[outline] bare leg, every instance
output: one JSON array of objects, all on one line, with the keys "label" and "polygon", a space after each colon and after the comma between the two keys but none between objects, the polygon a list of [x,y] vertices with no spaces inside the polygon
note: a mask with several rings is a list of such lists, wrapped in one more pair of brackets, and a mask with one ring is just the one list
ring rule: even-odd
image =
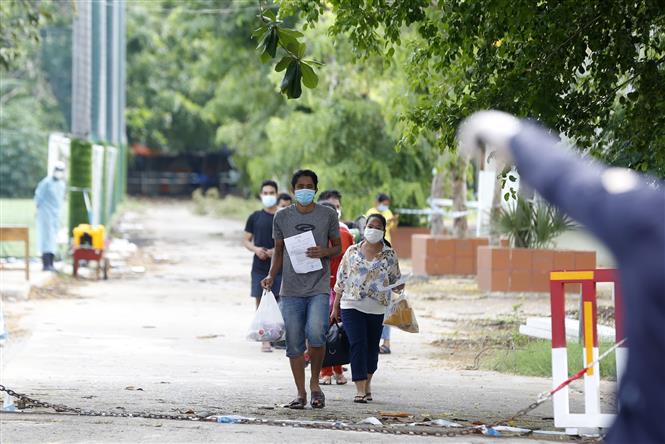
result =
[{"label": "bare leg", "polygon": [[368,374],[368,379],[366,380],[365,387],[365,394],[367,395],[371,395],[372,391],[371,390],[371,383],[373,376],[373,374]]},{"label": "bare leg", "polygon": [[[304,356],[300,355],[299,357],[289,359],[291,369],[294,379],[297,388],[298,396],[306,399],[307,395],[305,388],[305,363]],[[317,379],[317,385],[318,383],[318,377]],[[316,374],[318,375],[318,371]]]},{"label": "bare leg", "polygon": [[[325,347],[310,347],[309,350],[311,370],[310,387],[310,391],[315,392],[321,391],[319,384],[319,376],[322,366],[323,361],[325,354]],[[304,384],[304,359],[303,361],[303,386]]]},{"label": "bare leg", "polygon": [[355,396],[364,397],[366,394],[366,386],[367,380],[361,380],[357,381],[354,381],[355,387],[356,385],[357,395]]}]

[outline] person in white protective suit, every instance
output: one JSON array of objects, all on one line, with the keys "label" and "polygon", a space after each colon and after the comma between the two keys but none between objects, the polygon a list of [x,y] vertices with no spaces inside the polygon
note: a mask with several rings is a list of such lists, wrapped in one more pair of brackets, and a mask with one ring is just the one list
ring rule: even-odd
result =
[{"label": "person in white protective suit", "polygon": [[60,224],[60,211],[65,198],[65,164],[59,160],[55,165],[51,174],[40,181],[36,189],[34,198],[37,209],[37,229],[39,249],[42,255],[43,271],[55,271],[54,265],[54,261],[56,249],[56,239]]}]

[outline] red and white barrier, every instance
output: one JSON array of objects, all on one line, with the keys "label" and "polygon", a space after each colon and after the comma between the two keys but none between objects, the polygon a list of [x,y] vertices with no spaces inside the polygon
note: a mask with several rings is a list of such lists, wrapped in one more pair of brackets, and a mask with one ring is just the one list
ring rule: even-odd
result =
[{"label": "red and white barrier", "polygon": [[[598,269],[589,271],[556,271],[550,273],[550,282],[552,325],[552,365],[553,387],[556,388],[569,379],[566,343],[565,318],[565,284],[582,284],[582,313],[584,337],[583,360],[585,366],[594,365],[587,369],[584,375],[584,413],[570,413],[568,386],[553,394],[554,422],[556,427],[566,428],[566,432],[572,434],[597,432],[599,428],[608,428],[616,418],[614,413],[602,413],[600,407],[600,372],[598,360],[599,354],[598,345],[596,287],[597,282],[614,282],[615,326],[615,342],[618,343],[624,339],[623,321],[621,305],[622,299],[617,280],[616,269]],[[617,382],[621,378],[627,357],[627,349],[624,341],[616,350]]]}]

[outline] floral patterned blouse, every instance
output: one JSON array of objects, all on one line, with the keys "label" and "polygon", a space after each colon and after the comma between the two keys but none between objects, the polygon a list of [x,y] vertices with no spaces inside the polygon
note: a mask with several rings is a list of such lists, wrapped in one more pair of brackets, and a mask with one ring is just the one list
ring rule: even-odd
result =
[{"label": "floral patterned blouse", "polygon": [[366,259],[360,248],[363,243],[350,246],[343,257],[338,270],[337,281],[334,290],[338,293],[342,292],[341,300],[359,300],[369,297],[386,306],[389,304],[391,290],[380,290],[400,281],[401,277],[397,255],[393,249],[384,244],[383,249],[371,260]]}]

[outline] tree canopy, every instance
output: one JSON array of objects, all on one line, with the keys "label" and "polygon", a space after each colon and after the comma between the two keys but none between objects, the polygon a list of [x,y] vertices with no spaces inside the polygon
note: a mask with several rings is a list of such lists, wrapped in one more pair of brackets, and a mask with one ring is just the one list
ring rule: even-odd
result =
[{"label": "tree canopy", "polygon": [[[233,149],[236,163],[241,171],[245,188],[253,191],[265,178],[276,178],[282,186],[287,185],[294,170],[303,167],[313,168],[321,177],[321,188],[338,188],[344,195],[345,216],[355,217],[370,207],[377,191],[389,192],[398,206],[421,207],[425,205],[437,152],[428,140],[420,139],[412,146],[396,151],[395,147],[402,131],[402,123],[398,118],[403,93],[407,83],[406,74],[385,63],[380,57],[370,56],[361,65],[355,60],[350,43],[343,37],[334,42],[328,37],[327,27],[334,22],[331,15],[321,18],[321,27],[294,32],[295,39],[307,45],[301,61],[317,69],[316,89],[302,88],[299,100],[288,100],[288,94],[280,94],[282,79],[293,58],[284,48],[275,51],[275,64],[286,59],[287,69],[276,73],[274,64],[262,63],[259,56],[265,49],[261,32],[251,33],[266,24],[258,4],[241,4],[227,0],[178,3],[165,0],[146,3],[128,3],[128,67],[127,124],[130,143],[139,142],[166,152],[215,151],[226,145]],[[297,21],[293,16],[280,19],[283,29],[294,29]],[[406,50],[395,54],[406,59]]]},{"label": "tree canopy", "polygon": [[411,143],[424,132],[433,133],[441,147],[453,146],[456,127],[463,118],[480,109],[493,108],[540,120],[570,138],[579,146],[611,163],[665,176],[665,9],[660,0],[638,0],[633,2],[571,1],[510,2],[506,1],[472,2],[457,0],[434,2],[422,0],[397,1],[303,0],[281,0],[282,15],[301,14],[311,27],[330,9],[335,19],[329,31],[334,38],[348,38],[360,59],[378,53],[388,60],[394,60],[396,47],[408,48],[409,56],[402,68],[408,72],[411,90],[417,94],[417,101],[409,106],[403,116],[409,129],[405,134],[404,143]]}]

